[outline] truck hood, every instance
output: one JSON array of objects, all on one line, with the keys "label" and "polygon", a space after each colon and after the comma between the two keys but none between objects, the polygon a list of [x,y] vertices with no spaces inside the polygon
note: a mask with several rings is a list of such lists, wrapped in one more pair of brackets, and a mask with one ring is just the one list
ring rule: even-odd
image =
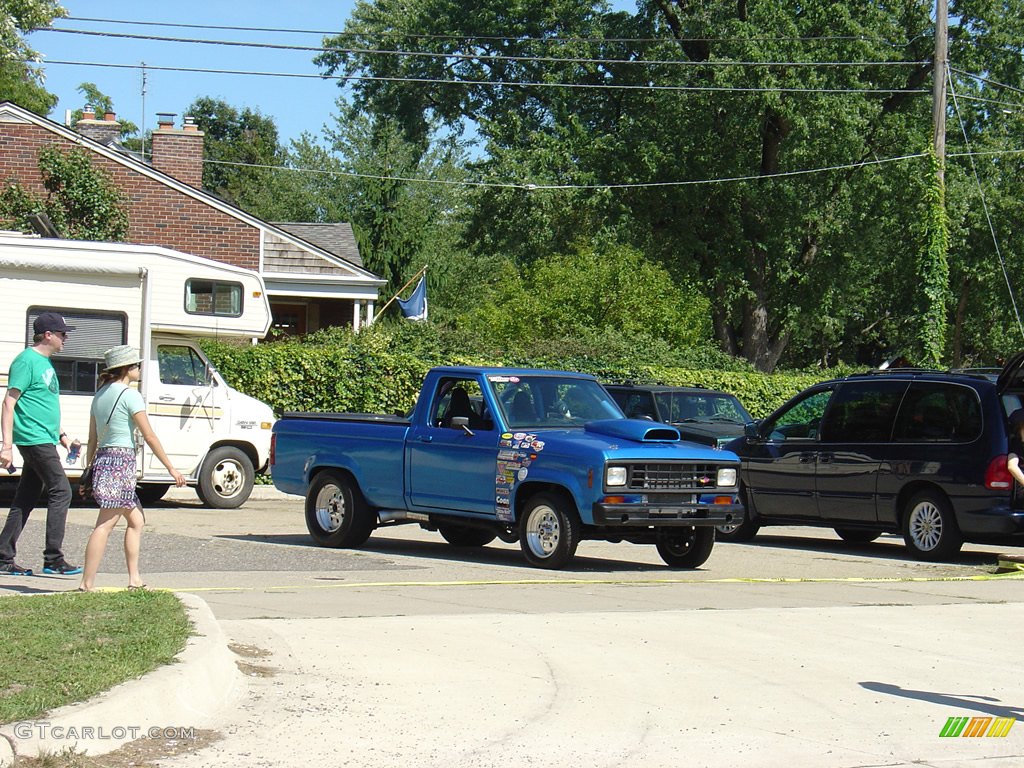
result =
[{"label": "truck hood", "polygon": [[636,419],[611,419],[595,421],[588,423],[584,426],[584,431],[614,438],[621,438],[637,442],[676,442],[680,440],[680,433],[675,427],[659,423]]},{"label": "truck hood", "polygon": [[614,460],[672,461],[683,460],[713,463],[738,462],[737,457],[732,453],[679,438],[676,428],[661,423],[642,420],[616,419],[588,423],[583,429],[539,430],[534,433],[509,433],[509,447],[532,449],[542,456],[559,455],[575,463]]}]

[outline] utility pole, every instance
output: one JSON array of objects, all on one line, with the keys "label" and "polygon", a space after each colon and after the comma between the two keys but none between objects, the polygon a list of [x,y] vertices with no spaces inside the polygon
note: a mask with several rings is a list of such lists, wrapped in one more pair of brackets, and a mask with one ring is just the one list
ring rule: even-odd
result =
[{"label": "utility pole", "polygon": [[933,103],[932,107],[934,152],[938,163],[937,175],[940,186],[944,186],[944,175],[946,134],[946,78],[948,59],[948,0],[936,0],[936,19],[933,76]]}]

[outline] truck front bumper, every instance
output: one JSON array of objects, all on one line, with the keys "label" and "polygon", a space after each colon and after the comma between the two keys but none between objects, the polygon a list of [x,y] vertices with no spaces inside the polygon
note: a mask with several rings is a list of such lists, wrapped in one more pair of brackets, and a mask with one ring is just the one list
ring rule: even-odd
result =
[{"label": "truck front bumper", "polygon": [[691,505],[667,504],[659,504],[652,498],[648,503],[608,503],[598,502],[593,505],[594,525],[608,527],[634,527],[638,526],[679,527],[734,525],[744,521],[744,512],[741,504],[707,504],[699,503]]}]

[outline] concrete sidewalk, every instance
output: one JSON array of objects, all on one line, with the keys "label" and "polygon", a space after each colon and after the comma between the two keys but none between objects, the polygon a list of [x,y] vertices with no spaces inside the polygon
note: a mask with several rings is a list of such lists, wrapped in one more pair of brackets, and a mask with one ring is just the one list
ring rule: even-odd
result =
[{"label": "concrete sidewalk", "polygon": [[207,726],[225,707],[243,700],[247,683],[236,665],[236,655],[229,650],[221,627],[204,601],[192,594],[178,592],[177,597],[185,604],[194,632],[175,661],[141,677],[124,683],[87,701],[60,708],[39,719],[5,724],[0,730],[0,766],[7,766],[16,755],[35,757],[47,752],[59,753],[69,747],[93,755],[108,753],[128,742],[157,733],[162,735]]}]

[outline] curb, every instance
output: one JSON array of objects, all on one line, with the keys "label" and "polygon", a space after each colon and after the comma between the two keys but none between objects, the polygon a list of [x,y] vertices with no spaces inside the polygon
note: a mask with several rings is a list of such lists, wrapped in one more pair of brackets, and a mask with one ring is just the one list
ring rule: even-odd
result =
[{"label": "curb", "polygon": [[106,754],[135,739],[148,737],[150,730],[188,729],[208,724],[218,711],[241,694],[245,682],[222,630],[205,601],[190,593],[174,593],[185,606],[194,630],[184,650],[170,663],[140,677],[123,683],[87,701],[59,708],[36,720],[5,724],[0,731],[0,766],[8,766],[16,756],[34,756],[47,752],[58,753],[70,747],[91,755]]},{"label": "curb", "polygon": [[[297,500],[305,498],[300,495],[287,494],[270,485],[254,485],[249,498],[253,500]],[[197,499],[196,489],[191,487],[184,488],[170,488],[164,497],[164,501],[179,500],[193,502]]]}]

